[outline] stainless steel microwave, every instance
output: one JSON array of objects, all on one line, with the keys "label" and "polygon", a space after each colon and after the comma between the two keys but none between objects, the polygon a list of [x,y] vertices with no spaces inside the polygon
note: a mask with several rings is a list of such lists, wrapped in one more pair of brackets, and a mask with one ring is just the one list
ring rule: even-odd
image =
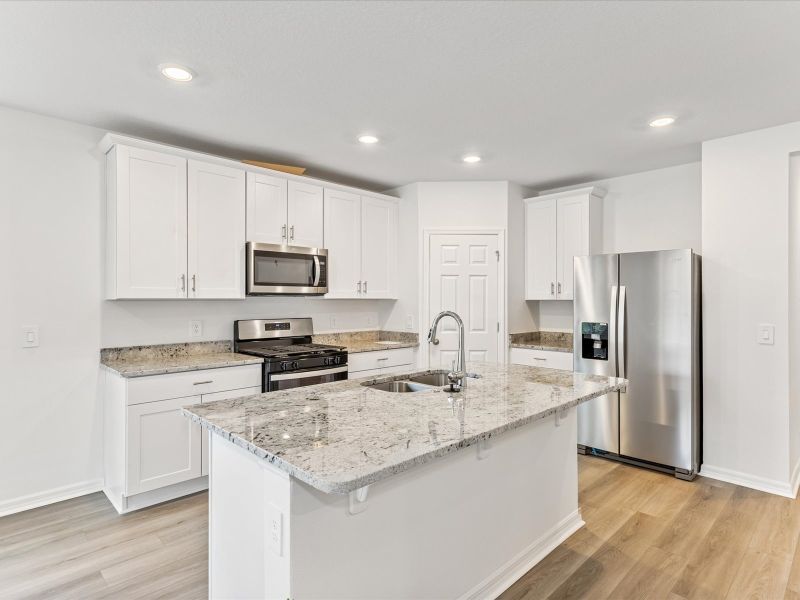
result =
[{"label": "stainless steel microwave", "polygon": [[321,295],[327,293],[327,271],[328,253],[326,249],[248,242],[246,247],[247,261],[247,295]]}]

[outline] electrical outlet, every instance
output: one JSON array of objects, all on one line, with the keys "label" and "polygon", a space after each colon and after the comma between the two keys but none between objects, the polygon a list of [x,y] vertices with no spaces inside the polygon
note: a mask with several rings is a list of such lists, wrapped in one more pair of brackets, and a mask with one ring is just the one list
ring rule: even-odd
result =
[{"label": "electrical outlet", "polygon": [[774,345],[775,326],[771,324],[758,324],[758,343],[766,345]]},{"label": "electrical outlet", "polygon": [[22,329],[22,344],[21,344],[23,348],[33,348],[39,346],[39,326],[23,326]]},{"label": "electrical outlet", "polygon": [[190,337],[197,338],[202,336],[202,321],[198,320],[193,320],[189,322]]},{"label": "electrical outlet", "polygon": [[268,541],[268,546],[272,552],[278,556],[282,556],[282,513],[279,508],[273,505],[269,505]]},{"label": "electrical outlet", "polygon": [[414,322],[413,315],[408,315],[406,321],[406,329],[409,331],[413,331],[414,327]]}]

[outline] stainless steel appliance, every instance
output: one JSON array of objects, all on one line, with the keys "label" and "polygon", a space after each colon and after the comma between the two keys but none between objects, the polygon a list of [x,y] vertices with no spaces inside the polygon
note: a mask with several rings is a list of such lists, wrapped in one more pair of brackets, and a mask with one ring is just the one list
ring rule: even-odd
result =
[{"label": "stainless steel appliance", "polygon": [[680,478],[693,480],[701,464],[701,348],[700,257],[690,250],[668,250],[664,251],[575,257],[574,266],[574,371],[622,377],[629,380],[628,391],[605,395],[578,407],[578,450],[673,473]]},{"label": "stainless steel appliance", "polygon": [[326,249],[248,242],[246,246],[247,282],[246,289],[247,295],[321,295],[327,293],[327,265],[328,253]]},{"label": "stainless steel appliance", "polygon": [[311,318],[297,318],[274,320],[239,320],[234,322],[234,351],[264,358],[262,381],[262,391],[267,392],[348,379],[347,351],[339,346],[312,343],[313,327]]}]

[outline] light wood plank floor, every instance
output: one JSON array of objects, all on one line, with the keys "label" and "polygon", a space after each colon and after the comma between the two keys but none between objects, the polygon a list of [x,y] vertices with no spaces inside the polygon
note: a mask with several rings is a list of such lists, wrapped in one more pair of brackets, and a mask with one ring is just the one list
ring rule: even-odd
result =
[{"label": "light wood plank floor", "polygon": [[[671,600],[702,598],[751,598],[800,600],[800,502],[700,478],[690,484],[668,476],[591,457],[580,457],[580,501],[586,525],[524,576],[501,597],[505,600],[552,598],[609,599],[647,598]],[[102,494],[95,494],[0,519],[0,598],[106,598],[125,599],[146,598],[207,598],[207,494],[201,494],[119,517]]]}]

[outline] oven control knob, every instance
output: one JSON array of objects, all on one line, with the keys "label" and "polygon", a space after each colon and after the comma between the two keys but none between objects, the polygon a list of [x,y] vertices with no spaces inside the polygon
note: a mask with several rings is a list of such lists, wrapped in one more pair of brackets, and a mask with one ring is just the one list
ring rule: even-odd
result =
[{"label": "oven control knob", "polygon": [[291,367],[294,369],[297,369],[299,367],[299,363],[296,361],[295,361],[291,363]]},{"label": "oven control knob", "polygon": [[340,364],[341,360],[341,357],[339,356],[335,356],[333,359],[334,364]]},{"label": "oven control knob", "polygon": [[280,363],[280,369],[284,371],[290,368],[290,363],[285,361]]}]

